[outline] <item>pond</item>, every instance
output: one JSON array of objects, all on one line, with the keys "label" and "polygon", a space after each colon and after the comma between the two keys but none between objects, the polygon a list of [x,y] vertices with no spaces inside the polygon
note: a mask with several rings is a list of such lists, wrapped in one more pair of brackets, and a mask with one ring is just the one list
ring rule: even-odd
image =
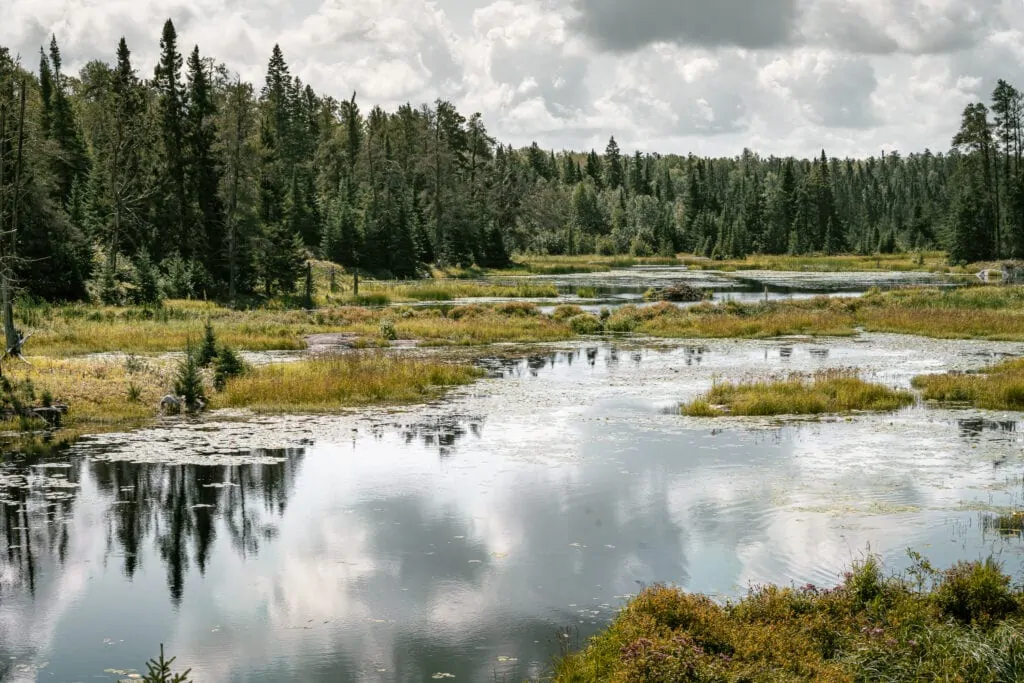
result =
[{"label": "pond", "polygon": [[0,678],[6,681],[115,681],[157,653],[160,643],[201,681],[516,681],[540,676],[563,647],[578,645],[608,622],[627,598],[650,583],[667,582],[722,597],[741,595],[752,582],[836,585],[846,567],[871,548],[895,570],[907,566],[906,547],[921,551],[938,566],[994,554],[1019,578],[1024,542],[985,531],[984,513],[1024,503],[1021,414],[911,407],[895,414],[806,421],[684,419],[675,408],[721,377],[855,365],[880,382],[905,387],[916,373],[979,368],[1002,356],[1024,352],[1022,344],[925,340],[895,335],[864,335],[856,339],[569,344],[542,348],[525,357],[484,359],[490,377],[432,405],[327,417],[207,416],[202,422],[169,421],[139,432],[90,438],[64,457],[0,468]]},{"label": "pond", "polygon": [[[653,305],[644,301],[644,293],[652,288],[659,289],[683,283],[710,293],[710,300],[748,302],[806,299],[818,296],[857,297],[874,288],[885,290],[909,286],[957,286],[958,281],[945,274],[921,272],[849,272],[737,271],[692,270],[686,267],[635,266],[606,272],[565,275],[546,275],[488,278],[480,283],[514,285],[526,282],[551,284],[559,291],[558,298],[511,299],[497,297],[456,299],[443,305],[453,305],[515,301],[528,301],[540,305],[542,312],[549,313],[559,304],[575,304],[593,314],[604,308],[614,309],[628,304]],[[437,306],[437,302],[421,302],[413,306]]]}]

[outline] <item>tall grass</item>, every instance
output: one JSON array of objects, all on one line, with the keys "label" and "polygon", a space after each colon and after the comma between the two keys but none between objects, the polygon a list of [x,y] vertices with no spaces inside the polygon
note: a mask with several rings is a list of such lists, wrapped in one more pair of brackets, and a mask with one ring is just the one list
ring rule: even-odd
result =
[{"label": "tall grass", "polygon": [[31,380],[38,394],[49,393],[55,402],[66,403],[70,407],[63,426],[69,433],[92,433],[140,425],[155,415],[160,398],[170,390],[173,384],[174,364],[168,360],[120,358],[97,359],[28,357],[31,365],[11,364],[4,369],[12,380]]},{"label": "tall grass", "polygon": [[756,381],[715,383],[708,393],[696,400],[681,407],[682,414],[697,417],[713,417],[728,414],[739,416],[813,415],[858,411],[890,411],[914,403],[914,397],[911,393],[864,381],[853,370],[831,369],[808,375],[793,373],[788,376]]},{"label": "tall grass", "polygon": [[328,412],[347,407],[387,403],[409,403],[435,398],[447,388],[472,382],[485,374],[475,367],[405,357],[379,352],[361,352],[332,357],[325,357],[293,363],[265,366],[228,382],[226,390],[214,399],[214,407],[248,408],[258,412]]},{"label": "tall grass", "polygon": [[1024,410],[1024,359],[1004,361],[989,368],[981,373],[954,373],[916,376],[912,381],[913,386],[921,390],[923,398],[940,402],[959,403],[966,403],[978,408],[996,410]]},{"label": "tall grass", "polygon": [[917,556],[908,575],[884,577],[880,563],[873,556],[854,565],[837,588],[763,586],[751,588],[747,596],[736,602],[718,603],[709,598],[664,586],[651,587],[632,600],[607,630],[590,640],[583,651],[563,657],[555,666],[555,683],[714,681],[949,681],[981,683],[1024,680],[1024,621],[1021,614],[1022,594],[994,561],[961,563],[943,572],[935,571],[927,561]]}]

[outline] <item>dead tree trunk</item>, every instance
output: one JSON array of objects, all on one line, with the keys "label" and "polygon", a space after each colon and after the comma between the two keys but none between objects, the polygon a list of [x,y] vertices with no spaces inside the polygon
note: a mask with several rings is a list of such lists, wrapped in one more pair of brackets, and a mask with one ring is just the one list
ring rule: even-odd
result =
[{"label": "dead tree trunk", "polygon": [[0,289],[2,289],[3,319],[7,353],[21,355],[21,338],[14,325],[13,314],[13,267],[16,256],[16,244],[18,229],[21,185],[20,185],[22,169],[25,126],[26,85],[23,79],[20,90],[19,127],[14,182],[14,202],[12,206],[12,222],[5,255],[5,261],[0,279]]},{"label": "dead tree trunk", "polygon": [[16,256],[16,242],[18,229],[20,197],[25,126],[26,82],[22,80],[20,91],[19,127],[14,174],[11,228],[7,234],[4,247],[2,251],[3,262],[0,266],[0,303],[2,307],[6,355],[21,355],[22,338],[14,326],[13,311],[13,267]]}]

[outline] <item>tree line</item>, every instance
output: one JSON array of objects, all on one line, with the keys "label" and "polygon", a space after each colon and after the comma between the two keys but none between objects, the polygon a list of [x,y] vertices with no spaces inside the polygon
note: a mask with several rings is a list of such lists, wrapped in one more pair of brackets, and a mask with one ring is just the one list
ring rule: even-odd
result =
[{"label": "tree line", "polygon": [[479,113],[466,117],[449,101],[362,112],[355,96],[340,100],[318,93],[291,72],[278,45],[272,50],[263,84],[258,89],[195,47],[184,57],[170,19],[161,32],[159,61],[149,79],[137,73],[124,38],[116,47],[113,64],[93,59],[74,76],[65,72],[57,40],[40,49],[38,73],[31,72],[7,49],[0,46],[0,256],[22,294],[49,300],[97,299],[111,304],[153,302],[164,296],[238,300],[293,292],[310,257],[385,276],[410,279],[427,273],[430,265],[503,267],[513,253],[669,255],[684,251],[724,259],[752,254],[861,253],[946,249],[955,263],[1024,255],[1024,171],[1021,166],[1022,95],[1000,80],[990,107],[978,102],[967,107],[949,153],[887,154],[864,159],[762,157],[748,150],[731,159],[622,151],[613,136],[601,154],[505,146],[490,135]]}]

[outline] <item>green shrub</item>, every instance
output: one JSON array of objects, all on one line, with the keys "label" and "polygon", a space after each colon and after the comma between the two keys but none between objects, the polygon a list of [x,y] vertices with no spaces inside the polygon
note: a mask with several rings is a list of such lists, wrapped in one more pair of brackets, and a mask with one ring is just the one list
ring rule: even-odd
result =
[{"label": "green shrub", "polygon": [[393,341],[397,339],[397,333],[394,322],[391,318],[384,318],[380,321],[379,328],[380,337],[389,341]]},{"label": "green shrub", "polygon": [[1010,586],[1010,577],[1002,573],[1000,564],[990,557],[983,562],[959,562],[943,574],[942,581],[935,593],[935,599],[943,613],[965,623],[977,623],[985,625],[1004,618],[1017,611],[1017,604]]},{"label": "green shrub", "polygon": [[846,574],[844,587],[852,598],[855,605],[859,608],[863,608],[881,596],[883,592],[884,582],[880,564],[875,556],[870,556],[863,561],[853,564],[851,570]]},{"label": "green shrub", "polygon": [[602,323],[596,316],[588,314],[584,314],[575,316],[568,321],[571,328],[576,334],[585,335],[590,335],[597,334],[602,331],[603,327]]},{"label": "green shrub", "polygon": [[552,312],[552,318],[556,320],[567,320],[576,317],[585,313],[581,307],[574,305],[560,305]]},{"label": "green shrub", "polygon": [[596,250],[599,255],[606,256],[613,256],[617,254],[617,248],[614,240],[610,237],[599,237],[596,242]]}]

